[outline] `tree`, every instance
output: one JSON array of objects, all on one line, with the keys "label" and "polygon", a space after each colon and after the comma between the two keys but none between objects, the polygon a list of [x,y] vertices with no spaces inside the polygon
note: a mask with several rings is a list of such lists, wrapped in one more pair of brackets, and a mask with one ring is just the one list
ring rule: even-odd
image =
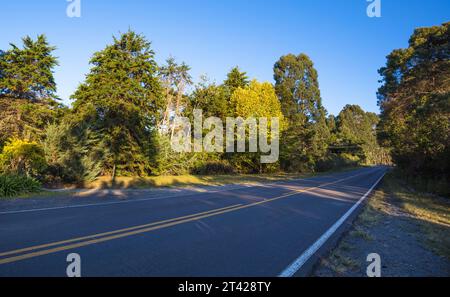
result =
[{"label": "tree", "polygon": [[380,164],[389,162],[389,158],[386,158],[387,151],[382,149],[377,143],[376,128],[379,122],[379,118],[375,113],[365,112],[359,105],[346,105],[337,117],[336,130],[336,139],[332,146],[334,151],[350,154],[358,157],[361,162],[369,165]]},{"label": "tree", "polygon": [[[284,117],[281,110],[281,106],[274,89],[273,85],[267,82],[261,83],[255,80],[254,80],[246,87],[242,88],[240,87],[236,89],[231,98],[231,102],[235,108],[235,112],[234,117],[240,117],[244,119],[253,118],[268,118],[268,124],[271,125],[272,118],[279,118],[280,130],[284,130],[285,124]],[[261,164],[260,159],[261,153],[258,148],[258,153],[251,153],[253,152],[233,154],[228,156],[231,161],[239,171],[255,172],[259,172],[276,169],[273,164]],[[270,129],[269,127],[267,138],[271,140]],[[257,126],[259,130],[259,122]]]},{"label": "tree", "polygon": [[35,41],[29,36],[23,38],[23,49],[11,44],[11,49],[1,53],[0,58],[0,67],[1,71],[0,78],[0,96],[13,98],[28,99],[35,101],[55,98],[56,86],[53,75],[53,68],[58,65],[57,58],[51,54],[56,48],[49,45],[45,35],[39,35]]},{"label": "tree", "polygon": [[224,82],[224,86],[228,88],[230,91],[230,95],[232,95],[234,91],[238,88],[244,88],[249,85],[250,81],[249,80],[246,72],[241,72],[238,66],[232,68],[230,72],[227,74],[227,78]]},{"label": "tree", "polygon": [[23,49],[11,44],[12,48],[6,51],[0,51],[0,149],[9,138],[15,138],[32,141],[37,141],[42,139],[45,126],[58,120],[64,114],[65,110],[61,104],[57,103],[55,94],[56,86],[53,75],[53,69],[58,63],[56,58],[52,53],[55,47],[49,45],[44,35],[39,35],[35,41],[28,36],[23,39]]},{"label": "tree", "polygon": [[224,121],[225,121],[227,116],[232,116],[230,109],[230,103],[228,98],[229,94],[227,90],[223,85],[219,85],[219,86],[214,83],[209,82],[207,78],[203,76],[200,82],[196,85],[194,90],[190,97],[190,107],[187,113],[191,113],[192,109],[202,109],[204,117],[217,117]]},{"label": "tree", "polygon": [[103,50],[94,54],[90,62],[93,66],[84,83],[80,85],[71,98],[76,100],[73,105],[72,121],[79,132],[80,141],[101,155],[98,158],[104,173],[110,173],[114,179],[117,170],[124,174],[128,173],[143,174],[148,173],[148,154],[151,143],[152,130],[154,131],[163,106],[160,82],[157,76],[157,65],[154,59],[154,53],[151,49],[151,44],[142,35],[129,31],[114,39],[113,44],[109,45]]},{"label": "tree", "polygon": [[160,77],[165,93],[165,100],[166,102],[162,122],[158,125],[162,134],[170,132],[171,136],[173,136],[175,128],[173,121],[174,117],[180,116],[180,112],[186,104],[183,99],[185,90],[188,85],[192,84],[192,79],[189,73],[190,68],[186,63],[177,64],[174,58],[170,57],[166,62],[167,64],[160,69]]},{"label": "tree", "polygon": [[382,110],[378,137],[383,145],[391,147],[394,161],[397,165],[409,174],[430,177],[440,177],[445,176],[449,180],[450,163],[450,21],[440,26],[416,29],[410,39],[408,48],[395,50],[387,56],[387,65],[379,70],[382,85],[378,91],[379,104]]},{"label": "tree", "polygon": [[308,56],[304,54],[297,55],[289,54],[280,58],[274,65],[274,78],[276,82],[275,87],[276,93],[281,103],[282,111],[288,122],[289,127],[283,135],[282,139],[281,162],[283,168],[292,171],[310,170],[314,168],[316,161],[322,158],[326,153],[330,135],[326,122],[326,111],[322,105],[318,79],[318,74],[312,62]]}]

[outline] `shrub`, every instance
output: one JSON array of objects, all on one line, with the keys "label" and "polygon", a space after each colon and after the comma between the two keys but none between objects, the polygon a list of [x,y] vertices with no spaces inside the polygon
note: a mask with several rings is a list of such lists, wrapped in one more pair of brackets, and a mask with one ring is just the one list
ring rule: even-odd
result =
[{"label": "shrub", "polygon": [[17,139],[10,139],[3,148],[2,152],[0,155],[0,171],[7,174],[18,175],[37,176],[45,170],[46,166],[45,154],[43,149],[38,143]]},{"label": "shrub", "polygon": [[360,164],[360,160],[358,156],[356,156],[349,154],[343,153],[341,154],[330,154],[325,158],[321,160],[318,161],[316,165],[316,170],[319,172],[324,172],[340,168],[350,167],[357,166]]},{"label": "shrub", "polygon": [[206,162],[206,163],[199,166],[192,170],[193,175],[194,174],[201,175],[205,175],[226,174],[233,174],[235,173],[234,169],[228,162],[224,161],[209,161],[211,162]]},{"label": "shrub", "polygon": [[0,198],[11,197],[17,196],[28,193],[32,193],[40,191],[41,187],[40,182],[35,179],[24,176],[12,175],[0,175]]}]

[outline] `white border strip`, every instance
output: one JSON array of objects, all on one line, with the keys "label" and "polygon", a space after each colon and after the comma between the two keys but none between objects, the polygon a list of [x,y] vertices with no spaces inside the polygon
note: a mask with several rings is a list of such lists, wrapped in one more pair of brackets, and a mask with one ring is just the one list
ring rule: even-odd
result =
[{"label": "white border strip", "polygon": [[294,276],[315,253],[323,246],[326,242],[360,205],[372,192],[384,177],[387,173],[383,173],[383,174],[370,189],[350,210],[346,213],[329,229],[311,246],[300,256],[282,272],[279,275],[279,277],[290,277]]}]

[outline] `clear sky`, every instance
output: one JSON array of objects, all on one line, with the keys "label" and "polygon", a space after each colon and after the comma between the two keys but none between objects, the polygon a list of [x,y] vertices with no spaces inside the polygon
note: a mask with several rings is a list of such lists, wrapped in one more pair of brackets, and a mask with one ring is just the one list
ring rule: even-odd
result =
[{"label": "clear sky", "polygon": [[337,114],[345,104],[358,104],[368,111],[378,112],[376,93],[379,77],[376,70],[384,65],[386,55],[395,48],[406,47],[408,39],[415,27],[438,25],[450,20],[450,0],[382,0],[382,18],[368,18],[366,12],[368,2],[364,0],[147,0],[81,0],[81,18],[68,18],[66,14],[67,0],[2,0],[0,4],[1,11],[0,26],[0,49],[7,50],[10,42],[20,44],[21,36],[45,33],[51,43],[56,46],[60,64],[55,71],[58,93],[66,104],[70,104],[69,98],[89,70],[88,61],[94,52],[102,49],[112,40],[112,36],[131,29],[143,34],[151,41],[159,64],[171,55],[180,61],[184,61],[192,67],[192,76],[198,80],[200,75],[206,74],[213,80],[221,82],[232,67],[238,64],[251,78],[273,82],[273,64],[282,55],[289,53],[306,53],[312,58],[319,73],[319,79],[324,105],[330,113]]}]

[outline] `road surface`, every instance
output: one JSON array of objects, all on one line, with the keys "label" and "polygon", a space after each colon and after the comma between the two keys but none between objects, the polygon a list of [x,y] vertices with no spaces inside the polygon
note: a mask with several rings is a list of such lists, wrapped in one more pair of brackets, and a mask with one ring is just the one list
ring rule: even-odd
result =
[{"label": "road surface", "polygon": [[312,178],[279,182],[255,186],[238,186],[208,187],[201,191],[188,189],[135,190],[101,195],[97,193],[81,198],[33,199],[25,201],[0,201],[0,276],[66,276],[67,256],[72,253],[80,254],[82,276],[172,276],[242,277],[299,276],[306,274],[320,254],[327,250],[386,172],[385,167],[373,167]]}]

